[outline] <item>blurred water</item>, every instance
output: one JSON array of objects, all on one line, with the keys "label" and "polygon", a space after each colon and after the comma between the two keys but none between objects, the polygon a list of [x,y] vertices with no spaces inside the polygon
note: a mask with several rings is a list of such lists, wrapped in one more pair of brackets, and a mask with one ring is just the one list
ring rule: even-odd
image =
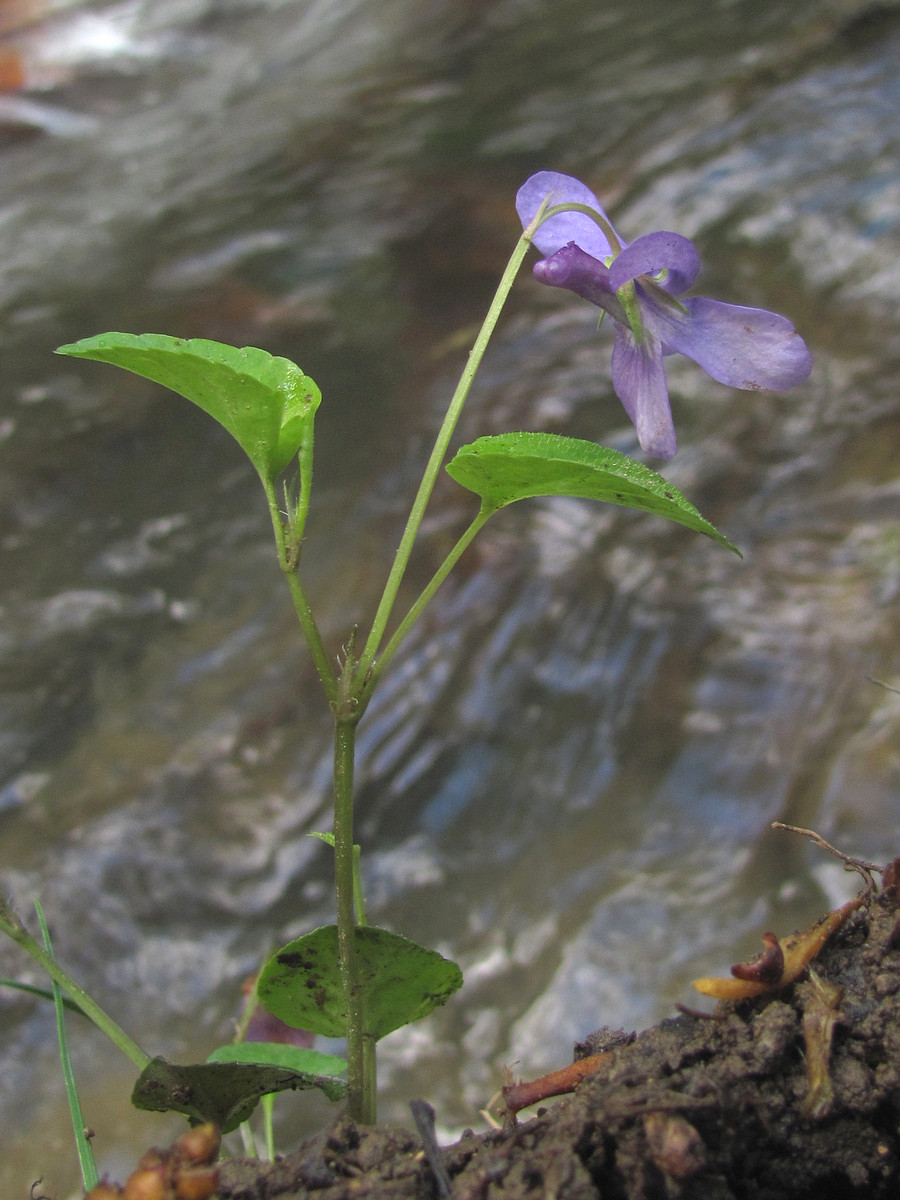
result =
[{"label": "blurred water", "polygon": [[[223,338],[293,356],[322,386],[316,488],[303,570],[331,647],[370,617],[433,432],[517,231],[511,199],[534,168],[569,169],[593,183],[625,236],[671,227],[697,239],[705,261],[700,292],[788,313],[816,353],[813,379],[787,396],[727,392],[686,362],[669,369],[681,451],[665,473],[745,552],[740,562],[704,540],[641,516],[560,500],[516,506],[491,522],[395,664],[361,726],[359,819],[373,919],[457,957],[468,985],[440,1014],[382,1043],[383,1117],[404,1119],[409,1097],[427,1095],[447,1130],[475,1123],[506,1062],[528,1075],[564,1063],[574,1040],[601,1024],[642,1027],[691,997],[689,981],[751,953],[763,928],[793,928],[853,887],[829,862],[766,828],[776,817],[814,826],[851,851],[884,861],[896,853],[899,698],[869,678],[897,683],[900,520],[897,292],[900,184],[897,8],[821,1],[790,5],[681,2],[309,0],[38,5],[0,5],[3,52],[14,53],[26,86],[0,97],[0,521],[0,865],[22,910],[40,893],[62,959],[149,1051],[195,1059],[229,1036],[243,981],[270,945],[333,918],[328,853],[305,833],[327,824],[329,722],[270,551],[263,498],[239,451],[200,413],[127,375],[50,356],[55,345],[110,328]],[[463,437],[512,428],[553,429],[635,449],[608,381],[609,336],[579,304],[533,284],[523,276],[464,418]],[[76,1184],[49,1009],[7,992],[0,997],[4,1193],[17,1196],[42,1173],[48,1194],[66,1195]],[[115,1172],[174,1125],[127,1113],[129,1071],[100,1037],[71,1021],[76,1065],[102,1166]],[[413,597],[467,520],[471,503],[449,484],[440,490],[407,591]],[[281,1099],[283,1146],[325,1119],[324,1101]],[[14,947],[0,946],[0,972],[37,979]]]}]

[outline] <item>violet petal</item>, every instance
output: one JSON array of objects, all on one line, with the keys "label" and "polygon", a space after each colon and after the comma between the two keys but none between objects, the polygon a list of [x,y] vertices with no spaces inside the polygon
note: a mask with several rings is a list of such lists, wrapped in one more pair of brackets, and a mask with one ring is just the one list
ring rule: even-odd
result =
[{"label": "violet petal", "polygon": [[726,385],[747,390],[783,390],[794,386],[807,378],[812,368],[812,358],[803,340],[786,317],[764,310],[733,305],[701,297],[694,297],[681,301],[688,313],[683,314],[641,295],[641,311],[645,327],[669,347],[695,361],[713,378]]},{"label": "violet petal", "polygon": [[567,289],[607,311],[618,321],[626,321],[625,315],[609,284],[609,270],[604,264],[585,252],[574,243],[570,243],[548,257],[534,264],[533,273],[537,280],[547,285]]},{"label": "violet petal", "polygon": [[[549,194],[551,206],[564,203],[578,203],[586,205],[595,210],[609,221],[596,196],[580,181],[568,175],[550,171],[541,171],[531,176],[519,189],[516,200],[516,207],[524,228],[529,224]],[[556,215],[545,222],[534,235],[533,242],[543,255],[550,255],[570,242],[574,242],[589,254],[598,259],[610,257],[613,252],[606,236],[595,222],[584,213],[568,212]]]},{"label": "violet petal", "polygon": [[642,343],[638,345],[629,327],[617,325],[612,360],[612,378],[615,391],[635,425],[639,443],[644,451],[655,458],[668,459],[676,453],[676,441],[669,401],[661,347],[657,339],[646,333]]},{"label": "violet petal", "polygon": [[690,240],[676,233],[661,231],[639,237],[618,255],[610,268],[610,286],[616,291],[627,283],[641,275],[652,275],[659,271],[668,270],[668,275],[660,284],[669,294],[678,295],[691,286],[699,273],[701,262],[699,254]]}]

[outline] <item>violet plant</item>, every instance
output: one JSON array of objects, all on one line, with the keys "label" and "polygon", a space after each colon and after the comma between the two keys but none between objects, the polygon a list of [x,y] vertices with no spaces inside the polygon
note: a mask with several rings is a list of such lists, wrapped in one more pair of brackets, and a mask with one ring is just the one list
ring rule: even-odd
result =
[{"label": "violet plant", "polygon": [[[441,424],[368,633],[363,640],[351,629],[337,659],[322,637],[303,579],[302,552],[313,478],[314,423],[322,397],[318,387],[296,364],[257,349],[150,334],[107,333],[59,348],[61,354],[114,364],[164,385],[201,407],[234,436],[257,470],[267,500],[279,563],[334,721],[334,831],[316,834],[334,849],[336,921],[297,938],[271,955],[257,982],[256,995],[262,1005],[292,1027],[347,1040],[347,1083],[336,1078],[333,1065],[319,1074],[289,1054],[297,1048],[225,1047],[208,1063],[182,1069],[148,1057],[91,1002],[90,1014],[142,1069],[133,1100],[144,1108],[176,1108],[187,1087],[195,1100],[179,1110],[233,1129],[260,1097],[285,1087],[318,1086],[334,1097],[347,1093],[349,1116],[366,1124],[375,1120],[375,1045],[380,1038],[442,1005],[463,981],[457,964],[394,933],[367,923],[359,850],[353,839],[355,733],[380,679],[432,597],[485,522],[510,503],[536,496],[581,497],[637,508],[701,532],[737,554],[737,549],[672,486],[643,463],[592,442],[532,431],[482,437],[458,449],[445,470],[480,501],[473,518],[421,594],[398,621],[396,601],[423,517],[471,386],[511,288],[531,244],[545,256],[533,268],[538,281],[573,291],[611,315],[616,325],[611,378],[646,453],[664,459],[676,452],[663,364],[665,354],[684,353],[722,383],[745,389],[786,389],[804,380],[812,367],[809,352],[789,321],[774,314],[696,297],[681,298],[699,272],[700,258],[691,241],[670,232],[650,233],[628,245],[619,238],[591,190],[570,176],[540,171],[518,192],[517,207],[524,227]],[[17,940],[84,1007],[83,994],[27,934],[11,909],[0,906],[0,927]],[[237,1058],[246,1072],[238,1084],[222,1073]]]}]

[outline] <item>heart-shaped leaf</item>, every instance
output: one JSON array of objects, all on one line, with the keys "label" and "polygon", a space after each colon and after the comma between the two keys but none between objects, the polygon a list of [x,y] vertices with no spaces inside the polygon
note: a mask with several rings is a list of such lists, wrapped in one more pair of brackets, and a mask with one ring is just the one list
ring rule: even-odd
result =
[{"label": "heart-shaped leaf", "polygon": [[635,508],[669,519],[704,534],[740,555],[736,547],[696,510],[680,492],[650,468],[614,450],[590,442],[547,433],[519,432],[483,437],[461,448],[445,469],[462,486],[476,493],[493,511],[521,499],[542,496],[566,496],[604,501]]},{"label": "heart-shaped leaf", "polygon": [[60,347],[57,353],[111,363],[163,385],[193,402],[216,419],[239,442],[262,478],[272,480],[286,467],[310,433],[314,416],[322,397],[317,385],[289,360],[253,347],[240,348],[204,339],[185,340],[158,334],[137,335],[109,332]]},{"label": "heart-shaped leaf", "polygon": [[[462,985],[462,975],[458,966],[437,953],[400,936],[374,926],[356,927],[356,949],[365,1033],[377,1040],[400,1027],[427,1015]],[[329,1037],[343,1037],[347,1030],[338,960],[337,926],[329,925],[317,929],[277,950],[262,971],[257,986],[257,998],[267,1009],[287,1024]]]},{"label": "heart-shaped leaf", "polygon": [[140,1075],[132,1094],[132,1103],[139,1109],[158,1112],[177,1111],[202,1122],[211,1121],[227,1133],[249,1118],[261,1096],[280,1091],[319,1088],[333,1100],[341,1099],[347,1090],[344,1082],[327,1075],[315,1075],[282,1067],[243,1062],[214,1062],[185,1065],[172,1064],[160,1057],[152,1060]]}]

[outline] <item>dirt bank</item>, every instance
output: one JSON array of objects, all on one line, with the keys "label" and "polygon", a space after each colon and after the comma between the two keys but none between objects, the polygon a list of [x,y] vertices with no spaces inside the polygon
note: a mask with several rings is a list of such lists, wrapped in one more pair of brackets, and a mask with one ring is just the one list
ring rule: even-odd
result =
[{"label": "dirt bank", "polygon": [[317,1200],[375,1200],[404,1197],[431,1200],[442,1195],[475,1200],[527,1197],[563,1200],[731,1200],[838,1200],[894,1198],[900,1195],[900,912],[893,898],[882,891],[833,935],[813,966],[814,975],[774,994],[720,1005],[714,1018],[681,1015],[646,1031],[602,1060],[603,1069],[583,1080],[573,1095],[501,1131],[466,1136],[440,1152],[438,1167],[447,1172],[443,1190],[415,1127],[362,1129],[343,1119],[292,1155],[272,1165],[238,1159],[221,1165],[220,1200],[283,1200],[309,1196]]}]

